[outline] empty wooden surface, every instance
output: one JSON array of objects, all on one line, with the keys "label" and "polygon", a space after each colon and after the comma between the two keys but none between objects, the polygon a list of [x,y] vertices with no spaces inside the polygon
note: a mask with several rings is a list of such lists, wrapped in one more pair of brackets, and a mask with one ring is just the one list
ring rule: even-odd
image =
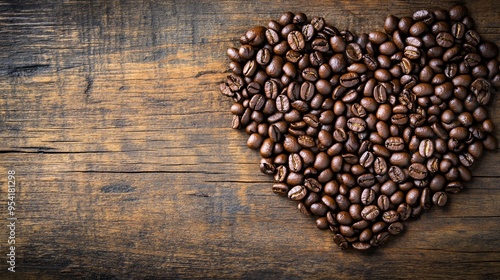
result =
[{"label": "empty wooden surface", "polygon": [[[226,48],[238,45],[239,36],[252,25],[264,25],[285,11],[304,12],[311,16],[321,16],[339,28],[360,32],[380,29],[387,14],[406,16],[421,8],[450,8],[456,1],[395,1],[391,5],[380,1],[156,1],[8,1],[0,0],[0,201],[0,278],[34,279],[85,278],[95,279],[212,278],[286,279],[347,278],[438,278],[489,279],[500,278],[500,226],[499,151],[487,153],[473,169],[475,176],[462,193],[452,196],[446,208],[433,208],[418,220],[408,223],[406,232],[383,247],[371,252],[340,251],[333,242],[331,232],[317,230],[313,220],[296,211],[296,204],[271,192],[272,178],[258,172],[259,155],[246,147],[246,134],[230,128],[230,100],[218,93],[218,84],[227,74]],[[465,1],[483,38],[500,45],[500,8],[496,0]],[[7,273],[7,170],[15,170],[17,187],[16,273]],[[497,94],[489,108],[498,112],[500,101]],[[500,115],[492,113],[493,122],[500,127]]]}]

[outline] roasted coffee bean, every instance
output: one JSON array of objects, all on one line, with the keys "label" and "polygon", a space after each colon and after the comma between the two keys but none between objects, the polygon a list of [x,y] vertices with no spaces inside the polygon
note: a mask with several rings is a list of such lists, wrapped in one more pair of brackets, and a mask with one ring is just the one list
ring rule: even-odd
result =
[{"label": "roasted coffee bean", "polygon": [[358,177],[357,181],[359,186],[364,187],[368,187],[372,186],[375,182],[375,178],[373,174],[369,173],[365,174],[364,174]]},{"label": "roasted coffee bean", "polygon": [[422,83],[415,85],[412,89],[413,92],[417,97],[428,96],[434,93],[434,89],[430,84],[426,83]]},{"label": "roasted coffee bean", "polygon": [[401,183],[405,181],[407,177],[407,176],[403,170],[400,167],[396,166],[391,166],[388,171],[389,176],[391,179],[393,181],[397,183]]},{"label": "roasted coffee bean", "polygon": [[447,203],[447,194],[444,192],[440,192],[442,191],[434,193],[434,194],[432,198],[433,203],[438,206],[442,207],[443,206]]},{"label": "roasted coffee bean", "polygon": [[347,126],[350,130],[360,133],[358,132],[363,132],[366,128],[367,124],[366,123],[363,119],[356,117],[352,117],[354,118],[350,118],[347,122]]},{"label": "roasted coffee bean", "polygon": [[409,119],[407,115],[405,114],[396,114],[391,117],[391,122],[396,125],[405,125],[407,123]]},{"label": "roasted coffee bean", "polygon": [[364,189],[361,195],[361,201],[363,205],[369,205],[373,203],[376,198],[376,195],[375,191],[370,188],[365,188],[367,189]]},{"label": "roasted coffee bean", "polygon": [[335,243],[340,249],[344,250],[348,248],[349,248],[349,244],[343,235],[339,234],[335,234],[333,239]]},{"label": "roasted coffee bean", "polygon": [[289,111],[291,107],[290,105],[289,98],[285,95],[278,95],[276,99],[276,107],[279,112],[285,113]]},{"label": "roasted coffee bean", "polygon": [[310,209],[309,209],[312,214],[318,216],[325,216],[328,210],[329,210],[327,206],[324,204],[320,202],[316,203],[311,204]]},{"label": "roasted coffee bean", "polygon": [[272,187],[273,192],[276,194],[283,195],[287,195],[289,191],[289,186],[287,184],[279,183],[278,184],[274,184]]},{"label": "roasted coffee bean", "polygon": [[463,184],[461,182],[457,181],[453,181],[453,182],[448,183],[445,188],[445,191],[449,193],[457,193],[463,190]]},{"label": "roasted coffee bean", "polygon": [[372,152],[368,151],[365,151],[361,156],[359,160],[359,162],[362,166],[366,168],[370,167],[373,163],[375,159],[375,158]]},{"label": "roasted coffee bean", "polygon": [[385,146],[388,150],[393,151],[401,151],[405,148],[405,144],[403,139],[400,137],[389,137],[385,142]]},{"label": "roasted coffee bean", "polygon": [[360,45],[356,43],[349,43],[346,47],[345,53],[348,59],[349,59],[352,61],[359,61],[362,59],[363,55],[363,51]]},{"label": "roasted coffee bean", "polygon": [[420,180],[424,179],[427,175],[427,169],[423,164],[419,163],[414,163],[409,166],[408,171],[409,176],[415,179]]},{"label": "roasted coffee bean", "polygon": [[354,72],[348,72],[340,77],[340,84],[345,87],[348,88],[353,87],[359,84],[360,80],[360,79],[358,74]]},{"label": "roasted coffee bean", "polygon": [[434,148],[434,144],[432,140],[428,139],[425,139],[421,141],[419,147],[419,151],[420,155],[426,158],[429,158],[433,156],[434,154],[435,149]]},{"label": "roasted coffee bean", "polygon": [[408,59],[415,60],[419,58],[421,54],[418,48],[417,48],[413,46],[408,46],[404,48],[404,56],[408,58]]},{"label": "roasted coffee bean", "polygon": [[301,200],[307,196],[307,189],[302,185],[298,185],[294,187],[288,192],[288,198],[296,201]]},{"label": "roasted coffee bean", "polygon": [[388,167],[386,162],[384,158],[380,157],[377,157],[374,162],[374,172],[378,175],[384,175],[388,171]]},{"label": "roasted coffee bean", "polygon": [[361,213],[362,218],[369,221],[374,220],[380,213],[380,211],[378,207],[374,205],[369,205],[364,207]]},{"label": "roasted coffee bean", "polygon": [[305,45],[305,39],[303,35],[300,31],[292,31],[288,34],[287,39],[288,43],[291,49],[295,51],[301,51],[304,49]]}]

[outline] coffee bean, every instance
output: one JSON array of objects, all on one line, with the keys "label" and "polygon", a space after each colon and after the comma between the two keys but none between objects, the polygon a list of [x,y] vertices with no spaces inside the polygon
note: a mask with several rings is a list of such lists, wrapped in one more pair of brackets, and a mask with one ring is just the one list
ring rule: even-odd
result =
[{"label": "coffee bean", "polygon": [[359,75],[357,73],[353,72],[348,72],[340,77],[340,84],[345,87],[348,88],[356,86],[360,81]]},{"label": "coffee bean", "polygon": [[381,157],[377,157],[374,162],[374,172],[378,175],[384,175],[388,171],[388,167],[386,161]]},{"label": "coffee bean", "polygon": [[385,147],[390,150],[393,151],[401,151],[405,148],[405,144],[403,139],[400,137],[389,137],[385,142]]},{"label": "coffee bean", "polygon": [[353,242],[352,245],[353,248],[358,250],[363,251],[369,250],[372,246],[370,243],[366,242],[362,242],[358,241],[359,242]]},{"label": "coffee bean", "polygon": [[363,52],[361,47],[359,44],[355,43],[351,43],[346,46],[346,48],[345,53],[348,59],[349,59],[352,61],[359,61],[361,60],[363,56]]},{"label": "coffee bean", "polygon": [[423,164],[419,163],[414,163],[410,165],[408,169],[409,176],[415,179],[419,180],[424,179],[427,175],[427,169]]},{"label": "coffee bean", "polygon": [[396,125],[405,125],[408,121],[409,120],[407,115],[405,114],[396,114],[391,117],[391,122]]},{"label": "coffee bean", "polygon": [[415,60],[419,58],[421,54],[420,53],[419,49],[413,46],[408,46],[404,48],[404,56],[408,58],[408,59]]},{"label": "coffee bean", "polygon": [[442,207],[443,206],[447,203],[447,196],[445,192],[435,192],[432,198],[433,203],[438,206]]},{"label": "coffee bean", "polygon": [[328,210],[329,210],[327,206],[324,204],[320,202],[316,203],[311,204],[310,208],[310,212],[315,215],[318,216],[325,216]]},{"label": "coffee bean", "polygon": [[273,192],[276,194],[283,195],[287,195],[289,192],[289,186],[287,184],[279,183],[278,184],[274,184],[272,187]]},{"label": "coffee bean", "polygon": [[421,83],[416,85],[412,88],[413,93],[418,97],[425,96],[426,96],[430,95],[434,93],[434,88],[429,84],[425,83]]},{"label": "coffee bean", "polygon": [[304,186],[300,185],[298,185],[294,187],[288,192],[288,198],[296,201],[301,200],[307,196],[307,190]]},{"label": "coffee bean", "polygon": [[302,33],[298,31],[292,31],[288,34],[287,39],[288,43],[291,49],[295,51],[300,51],[304,49],[305,45],[305,39]]},{"label": "coffee bean", "polygon": [[375,158],[372,152],[368,151],[365,151],[361,156],[359,160],[359,162],[362,166],[366,168],[370,167],[373,163],[375,159]]},{"label": "coffee bean", "polygon": [[365,188],[367,189],[364,189],[361,195],[361,201],[363,204],[364,205],[369,205],[373,203],[376,197],[376,192],[369,188]]},{"label": "coffee bean", "polygon": [[347,122],[347,125],[350,130],[357,132],[363,132],[366,128],[366,123],[363,119],[356,117],[352,117],[354,118],[350,118]]},{"label": "coffee bean", "polygon": [[364,187],[368,187],[372,186],[375,182],[375,178],[373,174],[369,173],[365,174],[364,174],[358,177],[357,181],[359,186]]},{"label": "coffee bean", "polygon": [[405,181],[407,177],[407,176],[401,168],[397,166],[391,166],[388,171],[389,176],[391,179],[393,181],[397,183],[401,183]]},{"label": "coffee bean", "polygon": [[378,207],[374,205],[369,205],[364,207],[361,213],[361,215],[363,218],[364,219],[370,221],[375,219],[380,213],[380,211]]},{"label": "coffee bean", "polygon": [[343,250],[347,249],[349,246],[349,244],[343,235],[339,234],[336,234],[333,239],[337,246]]},{"label": "coffee bean", "polygon": [[423,157],[428,158],[432,157],[434,154],[435,149],[434,148],[434,144],[432,140],[428,139],[425,139],[421,141],[419,147],[419,152]]}]

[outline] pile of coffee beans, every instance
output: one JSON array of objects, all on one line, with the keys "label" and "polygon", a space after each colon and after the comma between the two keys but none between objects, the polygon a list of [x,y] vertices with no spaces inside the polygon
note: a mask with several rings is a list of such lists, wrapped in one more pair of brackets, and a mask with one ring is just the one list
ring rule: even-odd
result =
[{"label": "pile of coffee beans", "polygon": [[390,237],[403,231],[405,221],[417,217],[434,205],[445,206],[450,194],[459,192],[472,177],[470,168],[485,150],[495,150],[497,142],[493,135],[493,124],[485,107],[500,87],[500,74],[497,45],[484,40],[474,28],[474,22],[465,6],[455,6],[448,10],[418,10],[410,17],[387,16],[383,30],[356,35],[346,30],[340,30],[320,17],[309,18],[303,13],[286,12],[277,20],[270,20],[266,26],[257,26],[250,29],[240,38],[241,47],[227,49],[230,73],[220,87],[222,94],[233,99],[234,103],[231,107],[233,129],[244,129],[249,135],[247,146],[261,153],[260,171],[274,176],[273,192],[297,201],[301,213],[314,217],[318,228],[332,230],[336,244],[343,249],[351,247],[362,250],[384,244]]}]

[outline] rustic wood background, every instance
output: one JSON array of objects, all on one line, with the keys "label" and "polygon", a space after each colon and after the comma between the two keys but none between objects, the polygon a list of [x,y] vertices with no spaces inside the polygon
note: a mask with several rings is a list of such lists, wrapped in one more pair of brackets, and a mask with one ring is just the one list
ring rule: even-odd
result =
[{"label": "rustic wood background", "polygon": [[[255,279],[348,278],[420,278],[446,277],[470,279],[500,279],[500,188],[500,152],[488,153],[474,168],[474,179],[461,194],[451,196],[449,205],[444,208],[434,208],[417,221],[409,223],[403,236],[391,240],[384,248],[366,253],[339,250],[333,242],[331,232],[317,230],[312,219],[302,216],[296,209],[296,204],[271,193],[272,178],[261,174],[258,169],[259,154],[246,148],[246,134],[230,129],[230,100],[218,93],[218,84],[226,76],[228,60],[224,50],[236,45],[241,34],[253,25],[264,25],[285,11],[304,12],[311,16],[321,15],[341,29],[363,32],[381,28],[387,14],[408,15],[421,8],[450,8],[456,1],[443,0],[438,3],[429,0],[397,1],[389,5],[381,1],[235,1],[59,1],[39,0],[13,1],[0,0],[0,201],[0,278],[32,279],[87,278],[91,279],[160,278],[243,278]],[[6,183],[9,169],[15,170],[17,181],[16,273],[7,275]],[[483,37],[500,45],[500,8],[496,0],[465,1]],[[500,109],[500,99],[497,95],[489,109]],[[493,120],[500,128],[500,115],[493,113]]]}]

